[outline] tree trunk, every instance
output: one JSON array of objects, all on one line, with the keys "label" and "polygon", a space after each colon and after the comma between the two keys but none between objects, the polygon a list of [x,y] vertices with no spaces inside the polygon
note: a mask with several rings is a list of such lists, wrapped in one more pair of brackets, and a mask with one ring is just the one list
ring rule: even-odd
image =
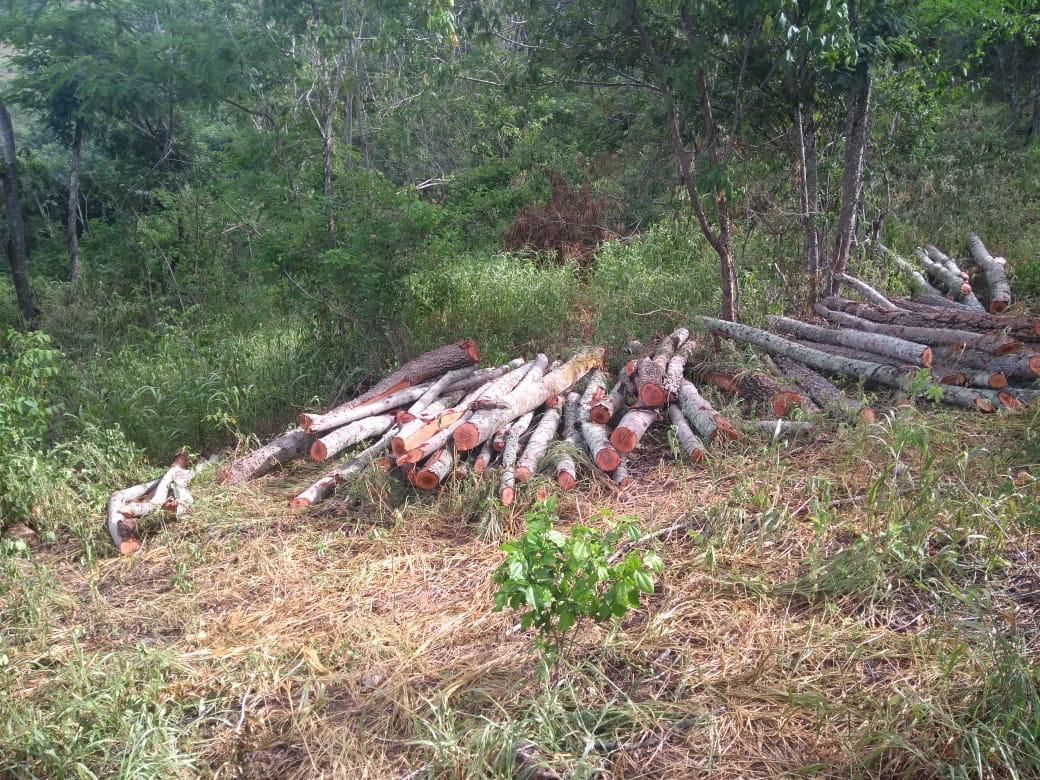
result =
[{"label": "tree trunk", "polygon": [[335,456],[349,447],[367,439],[383,434],[393,426],[395,421],[395,415],[388,414],[365,418],[332,431],[313,443],[310,449],[310,456],[312,460],[321,462]]},{"label": "tree trunk", "polygon": [[589,453],[595,465],[604,472],[614,471],[620,463],[621,459],[619,454],[611,444],[606,428],[595,423],[590,420],[584,420],[580,424],[582,438]]},{"label": "tree trunk", "polygon": [[35,309],[28,274],[28,259],[25,228],[19,190],[16,149],[14,133],[9,113],[5,104],[0,103],[0,154],[3,162],[2,175],[8,234],[7,247],[10,267],[19,307],[23,320],[28,324],[35,319]]},{"label": "tree trunk", "polygon": [[224,466],[218,473],[219,484],[229,485],[236,484],[262,476],[309,450],[314,440],[314,436],[300,428],[294,428],[262,447]]},{"label": "tree trunk", "polygon": [[702,439],[710,443],[714,442],[717,438],[733,440],[738,436],[736,428],[722,415],[717,412],[706,399],[700,395],[693,383],[685,381],[680,388],[678,399],[679,406],[693,427]]},{"label": "tree trunk", "polygon": [[689,330],[680,327],[659,342],[652,357],[646,356],[638,362],[635,374],[635,385],[640,403],[647,407],[662,407],[668,402],[668,393],[664,386],[669,362],[676,353],[689,338]]},{"label": "tree trunk", "polygon": [[[323,418],[321,425],[340,425],[340,413],[385,398],[403,390],[415,387],[428,380],[455,369],[471,366],[480,360],[479,349],[471,339],[432,350],[408,362],[385,378],[368,391],[322,415],[301,415],[301,426],[306,430],[323,430],[315,427],[317,418]],[[409,403],[423,394],[419,394],[401,403]]]},{"label": "tree trunk", "polygon": [[1012,302],[1011,289],[1005,274],[1003,258],[998,259],[992,256],[977,234],[971,233],[968,238],[969,249],[976,263],[982,271],[985,277],[989,291],[989,312],[996,314],[1003,312]]},{"label": "tree trunk", "polygon": [[810,300],[815,302],[820,295],[821,277],[820,236],[819,227],[817,223],[819,210],[819,191],[816,122],[811,105],[807,112],[800,102],[795,115],[796,144],[799,166],[801,171],[799,191],[802,224],[805,236],[806,265],[810,288]]},{"label": "tree trunk", "polygon": [[871,303],[887,310],[896,310],[898,307],[890,301],[881,293],[864,281],[852,276],[848,274],[841,274],[839,278],[841,282],[858,292]]},{"label": "tree trunk", "polygon": [[807,403],[801,394],[783,386],[768,374],[720,365],[701,366],[698,371],[705,381],[718,387],[725,392],[740,397],[754,408],[765,406],[778,416],[785,416],[795,408],[803,407]]},{"label": "tree trunk", "polygon": [[883,311],[865,304],[858,304],[838,298],[832,297],[824,300],[823,304],[828,308],[852,314],[875,322],[920,327],[961,329],[989,334],[1006,335],[1025,342],[1040,340],[1040,318],[1000,316],[974,312],[946,310],[922,311]]},{"label": "tree trunk", "polygon": [[70,151],[69,180],[69,188],[67,208],[67,245],[69,257],[70,281],[75,282],[79,279],[81,272],[78,227],[79,203],[80,185],[79,187],[81,153],[83,134],[83,120],[76,120],[72,145]]},{"label": "tree trunk", "polygon": [[803,389],[818,404],[824,409],[853,422],[871,423],[875,421],[875,413],[871,408],[858,401],[847,398],[843,392],[822,375],[807,366],[784,355],[777,355],[775,359],[783,374]]},{"label": "tree trunk", "polygon": [[692,430],[680,407],[674,403],[669,405],[668,412],[669,419],[676,432],[676,437],[680,445],[693,463],[705,460],[707,456],[707,451],[703,442]]},{"label": "tree trunk", "polygon": [[[851,377],[909,391],[913,381],[912,373],[894,366],[889,366],[874,362],[841,357],[789,341],[776,335],[745,325],[702,317],[698,320],[710,332],[757,346],[775,355],[786,355],[819,371]],[[990,391],[976,390],[933,384],[943,390],[945,401],[955,405],[987,412],[995,411],[996,405],[993,400],[995,394]]]},{"label": "tree trunk", "polygon": [[854,315],[832,310],[821,304],[816,304],[813,311],[838,326],[865,332],[882,334],[908,341],[912,341],[932,346],[945,345],[960,349],[969,347],[999,355],[1016,351],[1024,347],[1022,342],[993,335],[975,333],[971,331],[937,328],[930,328],[880,323],[858,317]]},{"label": "tree trunk", "polygon": [[767,320],[771,328],[800,338],[818,342],[835,344],[868,351],[898,359],[908,364],[929,367],[932,361],[932,351],[929,346],[896,338],[881,334],[842,329],[828,329],[785,317],[769,316]]},{"label": "tree trunk", "polygon": [[572,455],[572,451],[584,447],[579,425],[580,395],[576,392],[570,392],[567,397],[563,412],[563,453],[556,466],[556,482],[563,490],[572,490],[576,484],[576,465]]},{"label": "tree trunk", "polygon": [[610,442],[620,453],[627,453],[633,451],[652,424],[661,419],[659,411],[655,408],[633,407],[628,410],[610,436]]},{"label": "tree trunk", "polygon": [[552,408],[546,410],[527,443],[522,456],[519,460],[516,470],[516,479],[522,483],[529,481],[537,472],[541,461],[549,445],[556,436],[560,424],[561,414],[559,408]]},{"label": "tree trunk", "polygon": [[836,232],[829,284],[830,295],[837,294],[841,274],[845,273],[855,236],[857,215],[859,211],[865,153],[869,140],[870,106],[872,82],[868,72],[862,82],[850,98],[847,114],[841,195],[842,205]]},{"label": "tree trunk", "polygon": [[559,395],[590,371],[602,364],[604,352],[602,347],[579,354],[557,369],[546,374],[540,381],[521,387],[502,400],[500,407],[476,411],[473,416],[454,431],[453,438],[457,447],[462,450],[472,449],[480,444],[504,423],[544,404],[549,397]]}]

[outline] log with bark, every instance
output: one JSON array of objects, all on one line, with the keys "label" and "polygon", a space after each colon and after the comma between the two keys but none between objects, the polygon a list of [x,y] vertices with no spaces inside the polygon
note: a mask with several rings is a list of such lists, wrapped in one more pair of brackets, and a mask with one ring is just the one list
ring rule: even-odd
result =
[{"label": "log with bark", "polygon": [[1005,262],[1003,258],[997,258],[990,254],[979,236],[972,232],[968,238],[968,246],[973,258],[985,277],[989,293],[989,311],[993,313],[1003,312],[1012,302],[1011,289],[1006,277],[1004,266]]},{"label": "log with bark", "polygon": [[977,312],[945,310],[936,310],[928,312],[910,311],[887,311],[865,304],[861,304],[832,296],[821,301],[827,308],[848,313],[876,322],[921,327],[966,329],[982,333],[1003,334],[1024,342],[1040,340],[1040,319],[1020,316],[995,315]]},{"label": "log with bark", "polygon": [[312,444],[310,450],[310,456],[312,460],[321,462],[335,456],[346,449],[367,439],[381,435],[391,428],[395,422],[395,416],[391,414],[384,414],[365,418],[336,429],[330,432]]},{"label": "log with bark", "polygon": [[620,462],[616,468],[610,474],[612,482],[619,488],[624,488],[630,480],[630,475],[626,458],[622,457]]},{"label": "log with bark", "polygon": [[473,465],[473,471],[478,474],[484,472],[491,463],[495,455],[490,438],[482,446],[474,460]]},{"label": "log with bark", "polygon": [[520,438],[528,429],[532,421],[534,412],[530,410],[512,423],[508,428],[505,435],[505,445],[502,452],[502,466],[499,498],[504,506],[510,506],[515,498],[515,469],[520,448]]},{"label": "log with bark", "polygon": [[876,289],[864,281],[843,272],[838,278],[841,282],[852,289],[858,292],[871,303],[887,310],[896,310],[898,307]]},{"label": "log with bark", "polygon": [[218,483],[225,485],[233,485],[259,477],[268,473],[308,451],[316,437],[297,426],[263,446],[227,464],[218,471]]},{"label": "log with bark", "polygon": [[190,509],[194,501],[186,487],[204,464],[190,469],[187,456],[183,450],[177,453],[167,471],[158,478],[114,492],[109,498],[106,507],[106,527],[114,544],[121,554],[131,554],[140,549],[141,545],[135,533],[136,520],[164,509],[178,517]]},{"label": "log with bark", "polygon": [[700,395],[696,387],[692,382],[684,381],[680,388],[678,403],[684,414],[700,438],[709,443],[713,443],[717,438],[723,440],[732,440],[737,438],[738,434],[737,430],[728,419],[716,411],[708,401]]},{"label": "log with bark", "polygon": [[1031,352],[1017,352],[1000,356],[996,356],[986,353],[968,349],[963,350],[950,347],[941,346],[936,348],[935,353],[938,359],[947,364],[951,363],[961,367],[1002,373],[1010,380],[1032,382],[1040,375],[1040,354]]},{"label": "log with bark", "polygon": [[674,403],[668,406],[668,417],[675,431],[677,442],[693,463],[703,461],[707,456],[707,450],[703,442],[693,431],[682,410],[678,404]]},{"label": "log with bark", "polygon": [[641,439],[653,424],[661,419],[660,411],[656,408],[638,407],[631,407],[621,419],[609,437],[610,442],[619,453],[631,453],[638,445]]},{"label": "log with bark", "polygon": [[614,418],[623,409],[628,398],[634,394],[635,390],[632,378],[628,373],[622,370],[619,374],[618,380],[610,392],[595,402],[590,411],[590,416],[593,422],[602,425],[608,425]]},{"label": "log with bark", "polygon": [[786,437],[793,437],[809,435],[815,431],[815,426],[809,422],[778,419],[776,420],[757,420],[747,421],[744,427],[754,432],[767,434],[775,439]]},{"label": "log with bark", "polygon": [[548,373],[538,382],[518,388],[500,401],[496,408],[482,408],[454,431],[453,438],[457,447],[462,450],[472,449],[482,443],[506,422],[538,408],[551,396],[560,395],[591,370],[602,365],[604,352],[601,347],[581,353],[557,369]]},{"label": "log with bark", "polygon": [[697,368],[698,375],[705,381],[717,387],[727,393],[741,398],[753,408],[764,406],[772,410],[773,415],[785,416],[795,409],[806,405],[805,397],[800,393],[783,385],[767,373],[718,364],[702,365]]},{"label": "log with bark", "polygon": [[391,440],[398,430],[395,426],[386,431],[380,439],[360,453],[324,474],[321,478],[290,500],[290,506],[296,508],[304,507],[319,503],[333,493],[336,487],[360,475],[368,465],[376,461],[389,447]]},{"label": "log with bark", "polygon": [[959,348],[973,348],[999,355],[1020,350],[1023,346],[1023,342],[994,334],[981,334],[967,330],[926,327],[918,327],[880,323],[828,308],[823,303],[818,303],[813,306],[815,312],[833,324],[849,329],[881,334],[905,340],[933,346],[942,344]]},{"label": "log with bark", "polygon": [[637,395],[641,404],[647,407],[655,407],[664,406],[668,401],[668,393],[664,385],[668,362],[689,337],[689,331],[685,328],[678,328],[659,342],[653,355],[642,358],[636,365],[635,380]]},{"label": "log with bark", "polygon": [[767,319],[772,329],[799,339],[838,345],[867,351],[897,359],[907,364],[928,367],[932,361],[932,349],[926,344],[912,342],[886,335],[847,329],[829,329],[785,317],[769,316]]},{"label": "log with bark", "polygon": [[697,341],[689,336],[689,332],[684,329],[685,341],[678,347],[673,355],[668,361],[662,386],[670,400],[677,398],[680,387],[685,379],[684,375],[686,364],[697,348]]},{"label": "log with bark", "polygon": [[[912,373],[898,367],[874,362],[838,356],[794,342],[750,326],[703,317],[698,320],[707,331],[757,346],[775,355],[785,355],[819,371],[851,377],[899,389],[908,392],[915,388]],[[954,405],[986,412],[993,412],[997,408],[994,402],[995,392],[978,389],[971,389],[925,382],[923,387],[917,388],[924,397],[928,387],[935,386],[943,390],[944,400]]]},{"label": "log with bark", "polygon": [[784,355],[776,355],[776,363],[785,376],[801,388],[821,407],[831,413],[853,422],[871,423],[875,422],[875,411],[859,401],[849,398],[837,387],[821,374],[809,367]]},{"label": "log with bark", "polygon": [[981,304],[975,299],[970,286],[958,273],[954,273],[942,263],[932,260],[922,247],[915,250],[915,256],[920,266],[924,268],[928,275],[938,283],[942,289],[957,301],[973,308],[978,304],[978,309],[982,310]]},{"label": "log with bark", "polygon": [[931,294],[917,294],[913,299],[897,298],[892,298],[899,308],[913,311],[930,312],[936,309],[978,313],[970,307],[952,300],[941,295]]},{"label": "log with bark", "polygon": [[554,407],[546,410],[535,427],[518,461],[515,473],[516,480],[522,483],[529,481],[539,469],[540,464],[550,444],[556,436],[560,424],[561,414],[559,407]]},{"label": "log with bark", "polygon": [[580,395],[576,392],[572,392],[567,395],[563,413],[562,454],[556,466],[556,482],[563,490],[572,490],[576,484],[576,465],[572,453],[583,448],[583,441],[579,427]]},{"label": "log with bark", "polygon": [[413,483],[418,489],[431,490],[437,487],[452,472],[455,462],[454,451],[449,447],[445,447],[435,453],[420,467],[415,470]]},{"label": "log with bark", "polygon": [[334,413],[379,400],[402,390],[416,386],[450,371],[474,365],[480,361],[479,351],[475,342],[471,340],[465,340],[454,344],[443,346],[425,353],[409,361],[361,395],[337,407],[327,414]]},{"label": "log with bark", "polygon": [[[883,255],[890,258],[906,273],[910,280],[910,285],[916,294],[934,296],[938,298],[943,298],[943,293],[929,283],[925,277],[904,258],[882,244],[878,243],[875,245]],[[892,301],[898,306],[901,304],[897,301]]]}]

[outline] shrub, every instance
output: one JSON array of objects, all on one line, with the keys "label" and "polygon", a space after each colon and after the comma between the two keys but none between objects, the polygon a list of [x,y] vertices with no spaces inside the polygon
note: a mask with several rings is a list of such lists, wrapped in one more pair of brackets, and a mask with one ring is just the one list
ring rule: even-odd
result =
[{"label": "shrub", "polygon": [[520,538],[501,545],[507,557],[493,576],[499,588],[495,596],[495,611],[507,606],[521,613],[521,628],[536,628],[538,645],[546,654],[559,658],[565,636],[583,620],[590,619],[598,623],[622,618],[630,608],[639,606],[641,593],[653,592],[653,573],[661,571],[663,563],[657,554],[630,552],[614,562],[616,546],[625,535],[636,541],[640,534],[633,518],[623,517],[603,531],[582,525],[574,525],[566,535],[554,528],[556,501],[551,497],[525,516],[527,530]]}]

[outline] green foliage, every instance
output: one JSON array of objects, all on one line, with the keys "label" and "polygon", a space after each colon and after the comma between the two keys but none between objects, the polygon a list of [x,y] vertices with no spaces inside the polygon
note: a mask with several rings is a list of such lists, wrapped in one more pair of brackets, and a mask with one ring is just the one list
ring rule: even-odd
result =
[{"label": "green foliage", "polygon": [[89,541],[98,532],[88,521],[103,500],[107,488],[134,469],[138,453],[117,427],[102,427],[86,416],[63,414],[62,397],[69,374],[61,352],[54,348],[51,338],[40,332],[20,333],[8,330],[0,333],[0,528],[15,522],[26,522],[51,539],[64,526],[87,542],[88,556],[93,548]]},{"label": "green foliage", "polygon": [[573,525],[567,535],[555,529],[555,499],[549,498],[524,517],[527,529],[520,539],[502,544],[506,557],[492,579],[499,586],[495,596],[495,610],[508,606],[521,614],[521,628],[534,627],[542,650],[560,653],[565,636],[586,618],[598,623],[621,618],[632,608],[640,606],[640,594],[654,591],[653,574],[662,570],[663,562],[655,553],[629,552],[616,562],[612,562],[618,544],[625,536],[634,541],[640,537],[633,518],[623,517],[603,531],[582,525]]}]

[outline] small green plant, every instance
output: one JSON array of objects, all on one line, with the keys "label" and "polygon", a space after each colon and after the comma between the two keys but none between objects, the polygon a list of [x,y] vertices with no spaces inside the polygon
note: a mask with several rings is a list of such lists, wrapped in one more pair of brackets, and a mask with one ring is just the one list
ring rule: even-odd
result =
[{"label": "small green plant", "polygon": [[[615,552],[622,538],[639,539],[639,530],[632,517],[625,516],[601,530],[575,524],[567,535],[553,527],[557,519],[555,499],[550,497],[525,516],[527,530],[520,538],[501,545],[507,557],[493,576],[499,588],[495,597],[496,612],[507,606],[521,613],[521,626],[525,629],[533,626],[537,633],[536,645],[548,656],[559,659],[567,633],[586,618],[598,623],[623,617],[630,608],[639,606],[641,593],[653,592],[653,575],[662,569],[664,563],[656,553],[631,551],[620,558]],[[605,509],[599,517],[607,518],[608,513]]]}]

